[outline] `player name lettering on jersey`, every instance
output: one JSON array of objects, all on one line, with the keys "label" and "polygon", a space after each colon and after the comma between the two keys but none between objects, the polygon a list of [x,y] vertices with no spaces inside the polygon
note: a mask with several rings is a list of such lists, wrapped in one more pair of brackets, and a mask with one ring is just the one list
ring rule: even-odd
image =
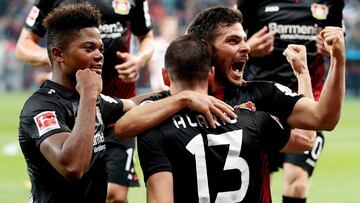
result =
[{"label": "player name lettering on jersey", "polygon": [[[177,114],[178,115],[173,116],[172,118],[173,122],[177,129],[178,128],[196,127],[201,126],[199,127],[209,128],[210,126],[206,119],[204,115],[200,114],[195,115],[190,117],[188,114],[185,114],[185,116]],[[228,124],[221,120],[216,117],[214,117],[215,122],[216,126],[227,125],[225,124]],[[233,119],[232,121],[231,119],[231,124],[236,123],[237,121],[237,119]]]},{"label": "player name lettering on jersey", "polygon": [[268,26],[270,31],[274,31],[279,35],[281,39],[289,39],[310,40],[315,40],[316,38],[317,33],[319,33],[321,29],[317,24],[311,25],[303,25],[283,24],[278,24],[274,22],[272,22],[268,24]]},{"label": "player name lettering on jersey", "polygon": [[113,38],[121,37],[122,33],[123,33],[124,29],[121,23],[119,22],[115,22],[117,23],[108,24],[104,24],[100,25],[99,29],[101,34],[101,38],[110,38],[115,39]]}]

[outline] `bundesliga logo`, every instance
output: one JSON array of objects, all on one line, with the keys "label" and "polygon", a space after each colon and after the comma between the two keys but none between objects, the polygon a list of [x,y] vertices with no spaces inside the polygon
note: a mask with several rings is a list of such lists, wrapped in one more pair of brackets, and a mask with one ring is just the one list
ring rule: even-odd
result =
[{"label": "bundesliga logo", "polygon": [[41,136],[47,132],[48,132],[51,130],[60,128],[56,115],[54,111],[47,111],[40,113],[34,117],[35,122],[37,126],[39,134],[39,136]]}]

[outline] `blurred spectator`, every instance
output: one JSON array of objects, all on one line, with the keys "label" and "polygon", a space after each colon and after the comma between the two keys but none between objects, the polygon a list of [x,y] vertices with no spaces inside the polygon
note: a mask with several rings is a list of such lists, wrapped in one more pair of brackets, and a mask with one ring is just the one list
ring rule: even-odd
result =
[{"label": "blurred spectator", "polygon": [[360,96],[360,16],[359,12],[360,6],[360,0],[347,0],[345,5],[344,12],[344,17],[346,29],[346,49],[347,65],[346,80],[347,92],[347,96]]},{"label": "blurred spectator", "polygon": [[350,31],[347,40],[347,49],[346,53],[347,57],[347,90],[348,95],[355,96],[360,96],[360,19],[357,19]]},{"label": "blurred spectator", "polygon": [[0,69],[0,92],[11,90],[19,91],[23,89],[27,78],[24,73],[24,64],[18,61],[15,56],[15,47],[16,41],[20,33],[25,16],[24,14],[29,8],[31,1],[29,0],[1,0],[0,9],[0,62],[1,60]]},{"label": "blurred spectator", "polygon": [[[34,76],[38,71],[28,68],[24,68],[24,64],[18,61],[12,56],[13,52],[11,44],[18,38],[19,33],[28,11],[34,0],[1,0],[0,7],[0,93],[5,90],[30,88],[34,86]],[[169,16],[176,20],[178,35],[183,34],[191,21],[200,11],[206,8],[217,5],[233,6],[237,0],[149,0],[149,8],[153,21],[154,29],[160,36],[160,25],[163,20]],[[360,0],[345,0],[344,16],[346,28],[347,50],[347,82],[348,94],[360,96],[360,75],[360,67],[359,38],[355,27],[359,25],[360,16],[358,12],[360,9]],[[152,82],[146,69],[142,69],[143,71],[141,77],[144,80],[139,81],[145,87],[149,87]],[[162,63],[162,60],[157,61]]]},{"label": "blurred spectator", "polygon": [[159,91],[168,89],[168,87],[164,84],[162,76],[162,68],[164,68],[164,58],[165,52],[170,42],[178,36],[178,29],[177,18],[168,16],[161,21],[159,31],[159,35],[155,38],[155,42],[156,46],[152,57],[148,65],[148,67],[150,74],[150,86],[153,91]]}]

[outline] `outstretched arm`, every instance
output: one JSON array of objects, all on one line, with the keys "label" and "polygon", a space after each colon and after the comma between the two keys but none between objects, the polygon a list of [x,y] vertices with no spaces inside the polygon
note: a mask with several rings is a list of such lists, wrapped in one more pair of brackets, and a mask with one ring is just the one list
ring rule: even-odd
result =
[{"label": "outstretched arm", "polygon": [[229,123],[231,122],[229,117],[236,118],[236,114],[233,112],[233,108],[222,101],[210,96],[191,91],[184,91],[179,93],[157,101],[140,105],[134,108],[128,112],[117,121],[115,125],[115,133],[118,138],[126,138],[133,137],[161,123],[185,107],[188,107],[196,111],[203,113],[212,127],[215,128],[215,122],[212,114]]},{"label": "outstretched arm", "polygon": [[23,27],[16,46],[16,58],[26,63],[36,67],[42,67],[50,65],[50,62],[48,56],[47,49],[40,46],[39,44],[41,37]]},{"label": "outstretched arm", "polygon": [[320,34],[324,41],[326,50],[330,53],[330,66],[328,75],[318,103],[308,98],[303,98],[298,101],[287,121],[290,126],[298,128],[313,130],[333,130],[336,126],[340,117],[342,104],[345,92],[345,51],[344,34],[342,28],[336,27],[326,27]]}]

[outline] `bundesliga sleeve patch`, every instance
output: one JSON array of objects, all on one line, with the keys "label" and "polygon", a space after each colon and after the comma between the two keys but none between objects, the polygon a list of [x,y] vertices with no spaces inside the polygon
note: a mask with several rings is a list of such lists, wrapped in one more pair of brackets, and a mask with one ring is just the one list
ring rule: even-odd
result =
[{"label": "bundesliga sleeve patch", "polygon": [[44,111],[35,116],[34,119],[38,129],[39,134],[39,138],[40,137],[44,134],[52,130],[60,128],[55,112],[56,111]]}]

